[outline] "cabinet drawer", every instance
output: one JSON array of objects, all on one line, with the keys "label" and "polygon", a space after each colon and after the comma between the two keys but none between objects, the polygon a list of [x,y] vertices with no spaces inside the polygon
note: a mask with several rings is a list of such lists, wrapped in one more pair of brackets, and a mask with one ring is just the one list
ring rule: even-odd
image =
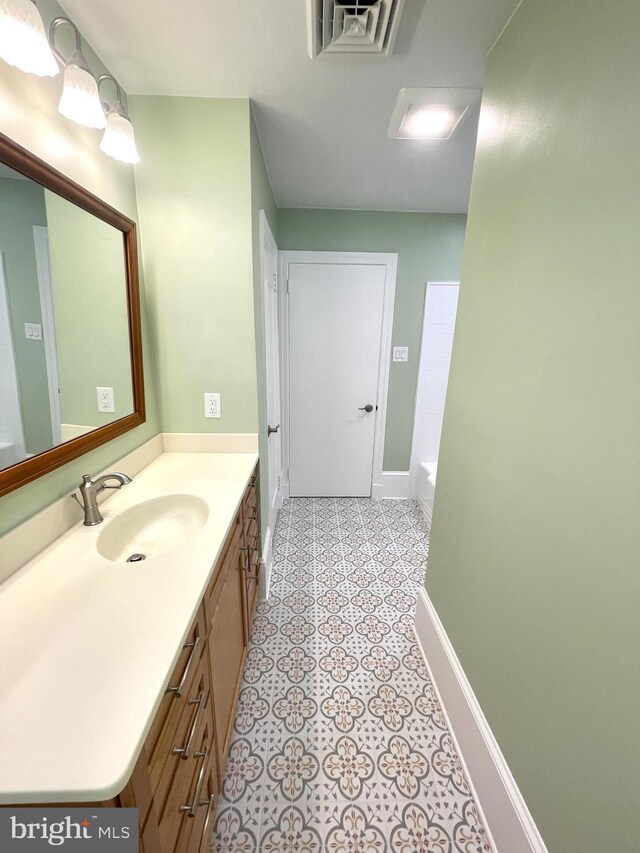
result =
[{"label": "cabinet drawer", "polygon": [[245,553],[239,548],[239,539],[220,570],[220,578],[213,599],[208,646],[213,694],[220,777],[224,777],[224,765],[232,729],[236,702],[242,677],[245,653],[246,590],[245,585]]},{"label": "cabinet drawer", "polygon": [[243,520],[245,533],[247,532],[252,524],[257,524],[258,513],[256,503],[243,504]]},{"label": "cabinet drawer", "polygon": [[257,476],[255,473],[251,478],[244,495],[242,504],[243,510],[243,516],[245,519],[249,516],[256,514],[257,506],[257,488],[256,484]]},{"label": "cabinet drawer", "polygon": [[160,812],[159,829],[164,851],[175,851],[182,853],[186,850],[180,837],[185,836],[190,839],[191,831],[201,816],[203,824],[212,798],[218,793],[216,766],[216,748],[213,723],[211,712],[206,712],[199,722],[194,741],[195,745],[193,752],[188,759],[179,762],[167,792],[166,801]]},{"label": "cabinet drawer", "polygon": [[182,763],[190,759],[196,748],[195,741],[204,714],[211,715],[210,684],[208,662],[205,658],[201,658],[190,685],[184,695],[184,701],[174,704],[168,717],[149,765],[149,771],[154,800],[157,809],[161,810],[164,805],[169,788]]},{"label": "cabinet drawer", "polygon": [[218,559],[215,570],[204,596],[204,603],[207,631],[210,626],[216,600],[219,594],[219,590],[218,585],[223,573],[224,567],[237,547],[242,535],[242,519],[239,511],[235,518],[221,552],[221,556]]},{"label": "cabinet drawer", "polygon": [[201,793],[198,800],[199,804],[194,818],[188,816],[184,818],[179,832],[176,849],[180,853],[210,853],[211,835],[215,810],[217,792],[215,782],[215,772],[211,764],[211,759],[207,758],[210,766],[204,770]]},{"label": "cabinet drawer", "polygon": [[228,572],[230,563],[236,560],[239,549],[242,544],[242,531],[240,514],[238,514],[232,528],[231,534],[224,545],[222,557],[218,561],[213,577],[205,594],[204,601],[207,629],[210,628],[221,592],[225,577]]},{"label": "cabinet drawer", "polygon": [[245,542],[246,546],[257,553],[259,544],[259,531],[257,521],[252,520],[249,525],[246,531]]},{"label": "cabinet drawer", "polygon": [[[182,710],[186,704],[189,691],[199,662],[203,654],[206,637],[206,626],[203,608],[201,607],[186,639],[164,695],[154,719],[145,743],[145,749],[152,763],[155,756],[165,725],[169,726],[169,715],[174,726],[180,718]],[[175,715],[171,713],[177,705],[179,709]],[[168,731],[170,737],[174,736],[175,730]]]}]

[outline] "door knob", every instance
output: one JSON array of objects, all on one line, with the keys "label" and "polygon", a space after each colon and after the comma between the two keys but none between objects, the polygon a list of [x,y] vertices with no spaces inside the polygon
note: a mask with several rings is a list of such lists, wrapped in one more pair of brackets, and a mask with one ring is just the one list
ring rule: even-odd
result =
[{"label": "door knob", "polygon": [[363,407],[360,407],[359,410],[362,411],[369,413],[373,411],[373,405],[369,404],[368,404]]},{"label": "door knob", "polygon": [[267,430],[268,438],[273,433],[277,433],[279,430],[280,426],[279,424],[274,428],[272,428],[272,427],[268,425]]}]

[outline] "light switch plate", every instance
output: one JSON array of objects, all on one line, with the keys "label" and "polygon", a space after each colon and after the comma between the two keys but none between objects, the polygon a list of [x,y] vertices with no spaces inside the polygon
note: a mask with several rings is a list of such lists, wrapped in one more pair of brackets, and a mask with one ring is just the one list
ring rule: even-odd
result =
[{"label": "light switch plate", "polygon": [[393,346],[393,362],[408,362],[408,346]]},{"label": "light switch plate", "polygon": [[24,324],[25,332],[25,337],[29,340],[42,340],[42,328],[41,324],[26,323]]},{"label": "light switch plate", "polygon": [[205,418],[221,418],[221,397],[220,393],[215,393],[205,392],[204,397],[204,410]]},{"label": "light switch plate", "polygon": [[98,408],[98,412],[115,413],[114,389],[110,387],[96,387]]}]

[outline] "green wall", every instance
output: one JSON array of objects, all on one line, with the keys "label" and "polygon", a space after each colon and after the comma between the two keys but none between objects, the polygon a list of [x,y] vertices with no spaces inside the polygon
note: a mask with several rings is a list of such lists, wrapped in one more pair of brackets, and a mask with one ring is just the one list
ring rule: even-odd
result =
[{"label": "green wall", "polygon": [[[159,381],[159,405],[162,430],[169,432],[256,433],[258,422],[255,334],[254,330],[251,207],[250,108],[248,99],[228,100],[137,95],[129,100],[142,162],[135,170],[142,232],[143,254],[153,331],[152,343]],[[222,419],[205,419],[203,392],[222,393]]]},{"label": "green wall", "polygon": [[41,323],[42,319],[35,251],[33,225],[47,226],[43,188],[31,181],[11,178],[0,178],[0,250],[3,254],[21,408],[26,452],[37,453],[52,447],[51,419],[44,341],[30,341],[25,338],[24,323]]},{"label": "green wall", "polygon": [[390,252],[399,254],[393,328],[393,345],[409,345],[410,360],[407,364],[392,363],[390,367],[389,392],[383,468],[387,471],[407,471],[409,467],[426,281],[459,280],[466,221],[465,215],[329,210],[284,209],[279,211],[278,241],[280,250]]},{"label": "green wall", "polygon": [[[2,129],[4,133],[134,220],[138,219],[133,169],[106,156],[99,149],[100,134],[64,119],[57,111],[60,96],[61,78],[40,78],[19,71],[0,61],[0,90],[2,94]],[[145,424],[41,478],[0,498],[0,536],[78,486],[82,473],[99,471],[158,433],[155,398],[154,376],[148,343],[150,335],[147,319],[144,277],[141,270],[143,337],[145,352],[145,387],[147,407],[147,420]],[[65,14],[55,0],[39,0],[38,5],[47,28],[53,16]],[[85,42],[82,47],[95,72],[100,73],[107,71]]]},{"label": "green wall", "polygon": [[457,325],[440,457],[427,589],[551,853],[631,853],[638,850],[640,669],[638,665],[640,577],[640,212],[638,138],[640,130],[640,5],[634,0],[605,4],[591,0],[526,0],[490,56],[471,199]]},{"label": "green wall", "polygon": [[260,472],[262,485],[260,491],[261,533],[263,544],[266,536],[269,516],[269,497],[268,493],[269,471],[267,427],[267,411],[263,314],[263,285],[261,275],[260,211],[264,210],[273,235],[278,240],[279,213],[275,203],[253,114],[251,114],[250,129],[251,161],[252,252],[254,303],[255,307],[254,318],[256,349],[259,451],[260,455]]},{"label": "green wall", "polygon": [[[56,335],[61,421],[65,424],[99,427],[131,413],[133,409],[125,265],[121,232],[48,190],[45,193]],[[113,387],[114,391],[115,413],[97,412],[97,386]]]}]

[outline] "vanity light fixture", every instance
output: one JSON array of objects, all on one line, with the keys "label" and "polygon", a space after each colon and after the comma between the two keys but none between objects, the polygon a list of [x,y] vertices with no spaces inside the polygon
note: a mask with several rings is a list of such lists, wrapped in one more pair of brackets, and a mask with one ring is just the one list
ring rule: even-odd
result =
[{"label": "vanity light fixture", "polygon": [[97,81],[98,89],[103,81],[110,80],[116,87],[116,99],[112,105],[103,104],[103,108],[106,113],[106,129],[99,148],[109,156],[117,160],[131,164],[138,163],[140,159],[137,150],[132,123],[122,101],[122,91],[117,81],[111,75],[105,74],[99,77]]},{"label": "vanity light fixture", "polygon": [[482,89],[434,88],[405,88],[400,91],[388,128],[388,136],[394,139],[445,140],[450,138],[471,106],[478,102]]},{"label": "vanity light fixture", "polygon": [[[69,19],[64,17],[58,17],[52,21],[50,29],[50,40],[52,49],[55,55],[64,67],[63,91],[59,106],[59,112],[64,116],[80,125],[92,128],[102,129],[106,127],[107,121],[99,96],[97,83],[81,50],[81,37],[79,31]],[[55,49],[55,34],[58,28],[65,24],[71,26],[75,35],[75,50],[67,60]]]},{"label": "vanity light fixture", "polygon": [[0,0],[0,58],[23,71],[45,77],[54,77],[60,72],[48,42],[40,13],[32,0]]}]

